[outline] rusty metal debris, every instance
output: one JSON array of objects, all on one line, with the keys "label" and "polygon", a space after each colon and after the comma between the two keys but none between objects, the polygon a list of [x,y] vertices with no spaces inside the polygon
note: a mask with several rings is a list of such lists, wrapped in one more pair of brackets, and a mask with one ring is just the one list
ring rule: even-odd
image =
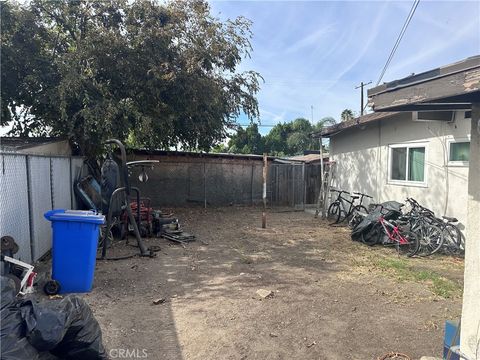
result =
[{"label": "rusty metal debris", "polygon": [[401,353],[392,351],[382,356],[377,358],[377,360],[397,359],[400,360],[411,360],[411,359],[408,355]]}]

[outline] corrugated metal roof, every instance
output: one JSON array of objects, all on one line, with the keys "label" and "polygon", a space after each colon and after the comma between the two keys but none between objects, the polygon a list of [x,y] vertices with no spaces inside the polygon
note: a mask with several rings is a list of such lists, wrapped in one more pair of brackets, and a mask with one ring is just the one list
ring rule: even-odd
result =
[{"label": "corrugated metal roof", "polygon": [[[152,155],[175,156],[195,157],[216,158],[221,158],[244,159],[255,160],[259,161],[263,161],[263,155],[249,154],[218,153],[193,152],[183,151],[154,150],[142,149],[127,149],[127,153],[131,154],[146,155]],[[269,156],[268,155],[268,159],[271,160],[275,159],[277,157]]]},{"label": "corrugated metal roof", "polygon": [[354,127],[363,124],[376,121],[387,118],[397,115],[402,114],[399,112],[378,112],[369,114],[339,123],[325,128],[321,131],[317,133],[313,134],[313,137],[320,137],[320,135],[324,137],[328,137],[342,130]]},{"label": "corrugated metal roof", "polygon": [[41,145],[63,141],[67,140],[65,138],[51,137],[0,137],[0,148],[3,150],[9,151],[25,149]]}]

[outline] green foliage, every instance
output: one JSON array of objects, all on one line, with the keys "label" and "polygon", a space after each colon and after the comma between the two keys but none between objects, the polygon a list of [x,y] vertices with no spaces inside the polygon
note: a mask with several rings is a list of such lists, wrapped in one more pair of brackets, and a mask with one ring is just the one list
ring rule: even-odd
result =
[{"label": "green foliage", "polygon": [[346,109],[342,111],[341,116],[341,121],[346,121],[350,120],[354,118],[354,114],[352,110],[350,109]]},{"label": "green foliage", "polygon": [[1,3],[1,35],[2,125],[13,123],[13,134],[29,134],[44,133],[67,136],[84,154],[94,156],[106,138],[115,137],[146,147],[167,148],[179,145],[186,149],[209,150],[212,145],[221,141],[234,126],[236,117],[242,112],[252,119],[258,117],[258,105],[255,95],[259,89],[259,74],[253,71],[237,72],[238,66],[243,58],[250,55],[251,22],[242,17],[222,22],[211,16],[208,3],[204,1],[174,1],[163,3],[145,1],[109,0],[105,1],[83,0],[66,1],[34,0],[26,6],[5,2]]},{"label": "green foliage", "polygon": [[336,121],[332,118],[328,117],[321,120],[317,123],[313,125],[306,119],[302,118],[298,118],[291,122],[279,123],[274,126],[267,135],[262,137],[258,130],[258,125],[254,123],[244,129],[240,127],[235,134],[231,136],[228,151],[232,153],[260,154],[267,152],[272,155],[283,156],[302,154],[304,150],[310,150],[319,149],[319,142],[310,135],[315,132],[320,131],[324,126],[333,125]]},{"label": "green foliage", "polygon": [[232,135],[229,142],[229,152],[233,153],[252,154],[262,154],[265,149],[265,144],[264,139],[261,135],[258,130],[258,125],[255,123],[253,123],[245,129],[239,127],[236,134]]},{"label": "green foliage", "polygon": [[287,142],[288,148],[290,149],[289,154],[301,154],[305,150],[313,149],[315,146],[315,142],[313,138],[312,140],[311,134],[313,131],[313,127],[311,123],[307,120],[303,118],[298,118],[293,121],[291,126],[292,132],[288,135]]},{"label": "green foliage", "polygon": [[285,155],[290,154],[290,149],[287,143],[288,138],[292,131],[292,123],[279,123],[275,125],[265,137],[265,145],[268,152],[273,155],[277,155],[281,156]]},{"label": "green foliage", "polygon": [[226,145],[222,143],[219,144],[214,146],[211,150],[211,152],[216,153],[228,153],[229,151],[229,147]]},{"label": "green foliage", "polygon": [[398,258],[398,259],[380,257],[374,260],[374,265],[379,268],[385,271],[389,274],[396,277],[399,281],[414,281],[427,284],[430,289],[434,294],[444,298],[448,298],[460,294],[461,288],[457,283],[450,280],[431,270],[419,270],[415,268],[405,259]]}]

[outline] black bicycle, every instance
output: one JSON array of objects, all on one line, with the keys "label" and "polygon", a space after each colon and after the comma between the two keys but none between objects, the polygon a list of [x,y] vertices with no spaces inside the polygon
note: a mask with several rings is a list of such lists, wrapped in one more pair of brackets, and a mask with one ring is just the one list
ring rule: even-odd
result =
[{"label": "black bicycle", "polygon": [[434,212],[427,208],[422,206],[414,198],[409,198],[405,201],[409,203],[412,209],[407,215],[411,224],[411,230],[420,234],[420,243],[421,249],[417,255],[422,256],[427,256],[442,251],[447,254],[454,255],[460,255],[464,249],[463,236],[456,224],[459,220],[453,217],[442,216],[441,219],[435,216]]},{"label": "black bicycle", "polygon": [[[350,199],[348,199],[342,196],[344,194],[349,194],[349,192],[341,190],[332,189],[329,191],[338,193],[337,197],[330,205],[327,212],[327,218],[332,221],[336,224],[338,224],[346,220],[349,222],[353,215],[359,213],[368,213],[366,207],[362,205],[364,197],[373,199],[372,197],[366,194],[356,192],[352,193],[355,195],[349,195]],[[356,199],[360,199],[358,204],[356,204]]]}]

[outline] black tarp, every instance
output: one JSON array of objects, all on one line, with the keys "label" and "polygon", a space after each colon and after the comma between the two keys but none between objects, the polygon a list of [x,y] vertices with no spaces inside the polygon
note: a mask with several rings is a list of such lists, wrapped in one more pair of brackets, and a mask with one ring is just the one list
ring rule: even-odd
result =
[{"label": "black tarp", "polygon": [[369,213],[352,231],[351,236],[353,240],[359,240],[362,233],[367,234],[374,225],[378,223],[379,217],[383,214],[384,218],[388,220],[395,219],[401,214],[401,208],[404,204],[400,203],[396,201],[389,201],[379,204],[382,206],[376,206]]}]

